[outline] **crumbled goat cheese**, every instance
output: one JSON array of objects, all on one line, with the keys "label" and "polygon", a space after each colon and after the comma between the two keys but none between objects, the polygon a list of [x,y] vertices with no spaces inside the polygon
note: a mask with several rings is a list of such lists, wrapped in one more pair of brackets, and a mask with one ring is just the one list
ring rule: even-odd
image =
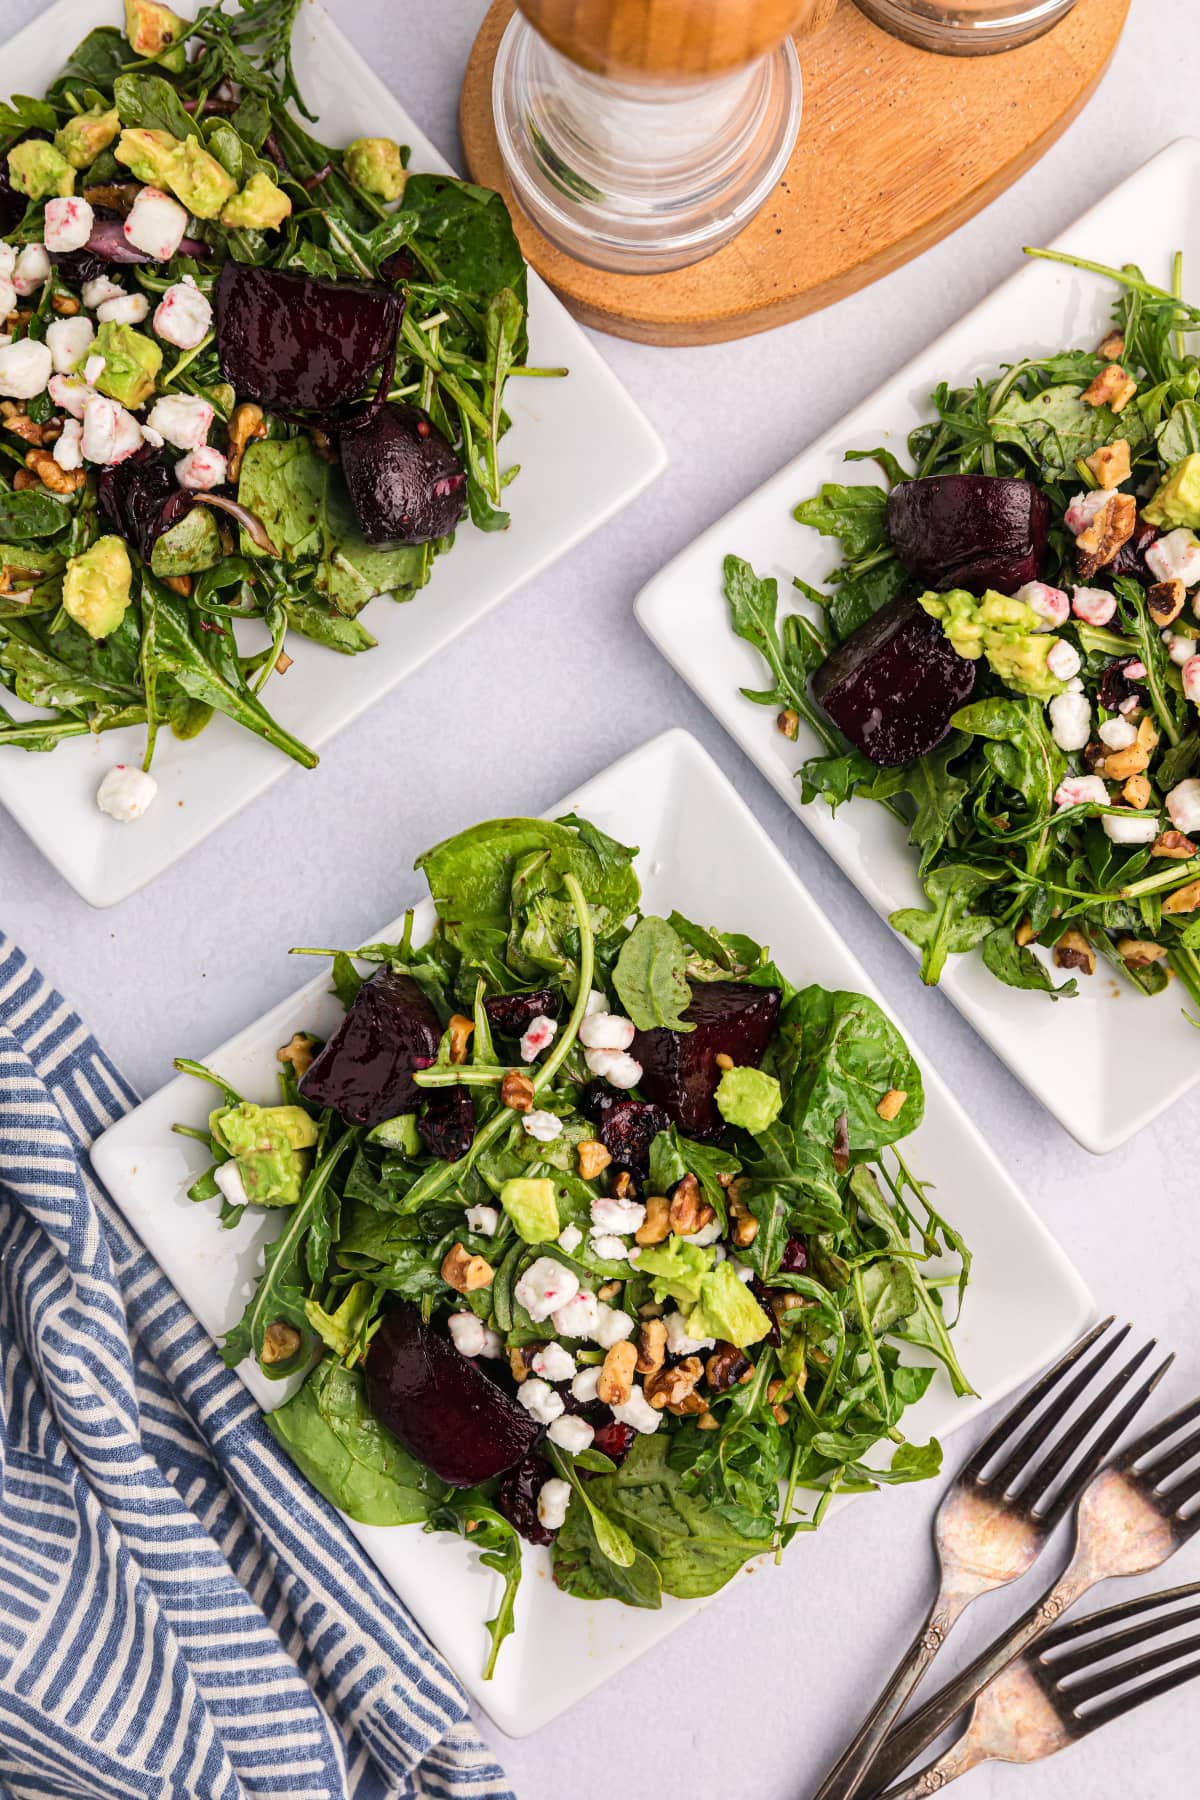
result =
[{"label": "crumbled goat cheese", "polygon": [[157,780],[148,773],[131,765],[118,764],[105,775],[97,790],[96,803],[100,810],[120,822],[132,822],[141,818],[152,803],[158,791]]},{"label": "crumbled goat cheese", "polygon": [[534,1109],[523,1116],[522,1123],[524,1132],[537,1141],[545,1143],[551,1142],[561,1135],[563,1128],[562,1120],[550,1112],[539,1109]]},{"label": "crumbled goat cheese", "polygon": [[568,1415],[554,1421],[548,1429],[547,1438],[556,1445],[574,1456],[591,1446],[595,1435],[594,1428],[585,1420],[575,1415]]},{"label": "crumbled goat cheese", "polygon": [[538,1015],[532,1021],[520,1040],[520,1053],[524,1063],[532,1063],[540,1053],[549,1047],[556,1035],[558,1027],[556,1021],[544,1015]]},{"label": "crumbled goat cheese", "polygon": [[499,1224],[499,1211],[490,1205],[476,1205],[466,1208],[465,1217],[469,1230],[479,1235],[492,1236],[497,1232]]},{"label": "crumbled goat cheese", "polygon": [[534,1322],[541,1322],[574,1299],[579,1290],[579,1282],[575,1273],[551,1257],[539,1257],[524,1273],[517,1282],[513,1291],[518,1303],[525,1308]]},{"label": "crumbled goat cheese", "polygon": [[55,253],[69,253],[83,248],[91,235],[94,223],[93,209],[87,200],[80,197],[50,197],[45,206],[43,239],[46,250]]},{"label": "crumbled goat cheese", "polygon": [[541,1424],[549,1424],[565,1412],[565,1401],[544,1379],[530,1376],[518,1387],[517,1397],[521,1405]]},{"label": "crumbled goat cheese", "polygon": [[569,1482],[556,1477],[548,1480],[540,1487],[537,1505],[539,1521],[546,1530],[558,1530],[564,1522],[571,1495],[571,1488]]}]

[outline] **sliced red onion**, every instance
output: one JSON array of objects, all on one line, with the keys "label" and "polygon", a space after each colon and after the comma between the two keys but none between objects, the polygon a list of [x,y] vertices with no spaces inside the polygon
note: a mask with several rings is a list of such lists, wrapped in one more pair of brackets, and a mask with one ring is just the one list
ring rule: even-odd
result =
[{"label": "sliced red onion", "polygon": [[276,558],[281,555],[268,535],[265,525],[258,516],[235,500],[216,493],[194,493],[191,497],[195,504],[207,505],[223,511],[235,519],[257,547]]},{"label": "sliced red onion", "polygon": [[[102,219],[96,221],[85,248],[105,261],[121,264],[147,264],[158,260],[134,248],[125,237],[122,220],[117,219]],[[213,258],[212,248],[198,240],[183,238],[176,253],[200,260]]]}]

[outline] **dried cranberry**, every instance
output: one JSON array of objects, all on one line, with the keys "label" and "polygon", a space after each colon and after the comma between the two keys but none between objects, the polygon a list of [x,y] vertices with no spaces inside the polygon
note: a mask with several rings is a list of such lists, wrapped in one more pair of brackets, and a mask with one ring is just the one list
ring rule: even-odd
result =
[{"label": "dried cranberry", "polygon": [[1145,552],[1161,534],[1157,527],[1149,523],[1139,516],[1133,534],[1121,547],[1105,573],[1137,580],[1144,585],[1150,585],[1157,579],[1145,562]]},{"label": "dried cranberry", "polygon": [[648,1173],[650,1148],[657,1134],[668,1129],[670,1121],[666,1112],[659,1105],[625,1097],[598,1081],[589,1085],[582,1098],[581,1111],[597,1124],[601,1141],[616,1163],[637,1175]]},{"label": "dried cranberry", "polygon": [[502,1478],[498,1492],[498,1509],[520,1535],[534,1545],[547,1546],[553,1543],[554,1534],[543,1525],[538,1517],[537,1502],[542,1485],[553,1476],[553,1470],[541,1456],[531,1452]]},{"label": "dried cranberry", "polygon": [[751,1292],[770,1321],[770,1329],[763,1341],[769,1346],[778,1347],[782,1344],[781,1330],[772,1305],[773,1295],[756,1274],[748,1284]]},{"label": "dried cranberry", "polygon": [[462,1086],[431,1091],[425,1111],[418,1120],[417,1130],[429,1154],[449,1162],[455,1162],[467,1154],[475,1135],[476,1119],[474,1103],[468,1090]]},{"label": "dried cranberry", "polygon": [[620,1464],[628,1453],[636,1434],[632,1426],[613,1420],[610,1424],[601,1426],[596,1430],[592,1446],[616,1463]]},{"label": "dried cranberry", "polygon": [[1102,674],[1098,689],[1098,698],[1105,711],[1116,713],[1124,701],[1134,697],[1140,705],[1146,705],[1147,697],[1144,688],[1136,682],[1129,679],[1126,673],[1128,665],[1141,660],[1134,656],[1125,656],[1109,663]]},{"label": "dried cranberry", "polygon": [[779,1272],[797,1274],[802,1273],[807,1269],[808,1263],[807,1247],[803,1239],[795,1235],[790,1235],[785,1246],[779,1265]]},{"label": "dried cranberry", "polygon": [[520,1038],[536,1018],[540,1016],[557,1017],[560,1005],[560,996],[554,990],[540,990],[529,993],[491,996],[484,1001],[485,1012],[492,1029],[505,1037]]}]

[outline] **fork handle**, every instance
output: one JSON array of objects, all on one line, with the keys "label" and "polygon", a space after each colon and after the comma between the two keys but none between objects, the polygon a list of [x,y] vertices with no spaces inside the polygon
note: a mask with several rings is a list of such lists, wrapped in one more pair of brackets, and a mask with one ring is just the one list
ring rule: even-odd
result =
[{"label": "fork handle", "polygon": [[882,1800],[925,1800],[988,1758],[987,1752],[979,1745],[969,1730],[942,1755],[901,1785],[888,1790]]},{"label": "fork handle", "polygon": [[868,1769],[915,1687],[926,1673],[955,1623],[975,1595],[975,1591],[943,1587],[924,1621],[859,1730],[821,1785],[812,1800],[850,1800],[859,1790]]},{"label": "fork handle", "polygon": [[[888,1738],[871,1769],[868,1794],[880,1797],[922,1750],[935,1740],[998,1672],[1007,1666],[1019,1653],[1051,1627],[1067,1609],[1103,1577],[1078,1553],[1057,1583],[1008,1630]],[[896,1797],[934,1792],[936,1788],[900,1788]]]}]

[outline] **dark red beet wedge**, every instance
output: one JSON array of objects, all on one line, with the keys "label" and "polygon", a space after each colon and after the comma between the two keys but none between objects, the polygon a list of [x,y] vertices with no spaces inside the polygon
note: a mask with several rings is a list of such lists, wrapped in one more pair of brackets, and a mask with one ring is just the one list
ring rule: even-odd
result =
[{"label": "dark red beet wedge", "polygon": [[499,1035],[520,1038],[538,1016],[557,1017],[560,1005],[560,995],[553,990],[539,990],[530,993],[492,996],[485,1000],[484,1007],[490,1025]]},{"label": "dark red beet wedge", "polygon": [[723,1051],[737,1066],[758,1066],[776,1027],[782,995],[779,989],[728,982],[698,983],[682,1017],[695,1028],[687,1033],[660,1028],[636,1033],[630,1052],[644,1070],[639,1086],[686,1136],[699,1139],[717,1137],[724,1127],[713,1098],[722,1074],[715,1057]]},{"label": "dark red beet wedge", "polygon": [[456,1161],[466,1155],[474,1138],[476,1119],[474,1102],[467,1087],[459,1086],[430,1091],[425,1111],[418,1121],[418,1131],[427,1151],[432,1155],[450,1162]]},{"label": "dark red beet wedge", "polygon": [[348,1123],[372,1126],[403,1113],[416,1111],[427,1096],[412,1080],[412,1071],[429,1066],[435,1059],[441,1034],[439,1021],[430,1001],[411,977],[384,968],[363,985],[346,1016],[303,1077],[299,1089],[308,1102],[336,1110]]},{"label": "dark red beet wedge", "polygon": [[584,1091],[580,1110],[597,1124],[600,1139],[616,1163],[641,1177],[648,1172],[650,1147],[658,1134],[668,1128],[671,1119],[663,1108],[653,1103],[630,1098],[600,1082],[594,1082]]},{"label": "dark red beet wedge", "polygon": [[1134,698],[1142,706],[1147,704],[1147,691],[1144,685],[1131,679],[1128,672],[1130,666],[1141,660],[1134,655],[1128,655],[1109,662],[1102,672],[1098,688],[1098,698],[1101,705],[1107,712],[1116,713],[1124,702]]},{"label": "dark red beet wedge", "polygon": [[12,187],[8,171],[6,158],[0,156],[0,237],[5,236],[17,226],[24,216],[27,205],[26,198]]},{"label": "dark red beet wedge", "polygon": [[439,1478],[454,1487],[469,1487],[505,1472],[529,1454],[541,1430],[530,1414],[439,1332],[423,1322],[418,1308],[405,1302],[390,1312],[372,1341],[365,1365],[369,1401],[377,1417]]},{"label": "dark red beet wedge", "polygon": [[930,751],[948,735],[952,713],[970,697],[976,678],[976,663],[959,656],[938,621],[927,615],[914,598],[890,601],[847,638],[813,674],[813,696],[849,741],[875,764],[894,767]]},{"label": "dark red beet wedge", "polygon": [[1045,550],[1050,508],[1042,492],[1027,480],[981,475],[931,477],[897,484],[888,496],[887,532],[903,566],[928,586],[942,591],[958,587],[979,595],[991,588],[1007,595],[1038,576]]},{"label": "dark red beet wedge", "polygon": [[546,1460],[535,1453],[527,1456],[503,1477],[497,1495],[497,1508],[522,1538],[536,1545],[547,1546],[553,1543],[555,1534],[542,1525],[538,1516],[537,1503],[542,1484],[553,1477],[554,1471]]},{"label": "dark red beet wedge", "polygon": [[214,289],[221,374],[233,385],[240,399],[251,399],[278,411],[311,410],[324,413],[361,395],[372,370],[391,354],[402,313],[403,299],[397,294],[372,284],[326,280],[302,274],[247,266],[230,260],[225,263]]},{"label": "dark red beet wedge", "polygon": [[382,407],[340,434],[340,448],[343,470],[357,521],[366,540],[373,545],[410,545],[435,540],[452,532],[462,516],[466,500],[466,476],[452,446],[421,409],[394,403]]},{"label": "dark red beet wedge", "polygon": [[99,510],[118,533],[137,548],[144,561],[149,563],[154,545],[160,535],[179,520],[195,503],[194,496],[179,488],[173,467],[178,458],[174,450],[152,450],[146,447],[121,463],[105,467],[99,475],[97,486]]}]

